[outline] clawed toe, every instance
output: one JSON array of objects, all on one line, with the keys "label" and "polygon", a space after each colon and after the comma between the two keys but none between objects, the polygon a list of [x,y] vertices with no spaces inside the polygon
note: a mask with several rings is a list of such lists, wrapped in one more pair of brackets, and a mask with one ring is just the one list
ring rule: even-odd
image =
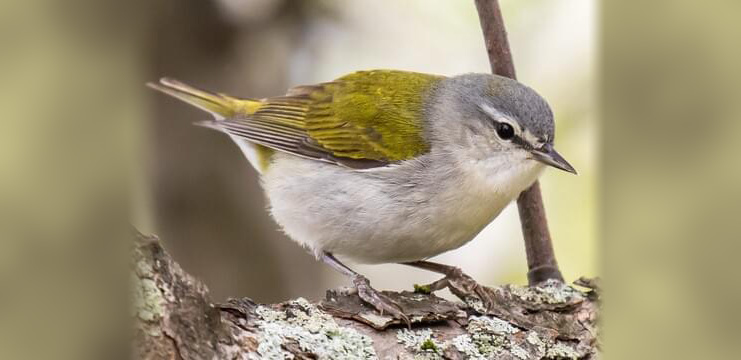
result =
[{"label": "clawed toe", "polygon": [[353,281],[359,297],[364,301],[372,306],[383,315],[388,314],[395,318],[404,322],[407,326],[411,328],[411,323],[408,317],[404,313],[402,308],[393,300],[370,286],[369,282],[366,277],[358,276]]},{"label": "clawed toe", "polygon": [[456,296],[462,300],[467,301],[471,299],[477,299],[481,301],[487,313],[494,308],[494,299],[487,288],[479,284],[472,278],[455,267],[455,271],[452,271],[443,278],[428,285],[419,287],[428,289],[432,292],[447,288]]},{"label": "clawed toe", "polygon": [[349,292],[344,292],[348,294],[356,292],[361,300],[371,305],[382,314],[388,314],[397,319],[401,320],[411,329],[411,323],[409,319],[404,313],[402,308],[394,301],[371,287],[368,279],[349,268],[341,262],[330,252],[317,252],[317,258],[329,265],[341,273],[352,278],[353,284],[353,289]]},{"label": "clawed toe", "polygon": [[479,284],[478,285],[475,290],[476,297],[481,300],[485,309],[488,314],[494,309],[494,299],[492,295],[487,288]]}]

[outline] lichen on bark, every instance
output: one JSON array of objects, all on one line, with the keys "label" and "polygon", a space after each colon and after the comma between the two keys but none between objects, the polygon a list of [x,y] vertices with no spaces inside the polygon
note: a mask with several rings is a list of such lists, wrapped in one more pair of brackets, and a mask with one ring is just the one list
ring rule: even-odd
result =
[{"label": "lichen on bark", "polygon": [[537,287],[506,285],[487,289],[496,301],[492,309],[487,310],[443,299],[432,294],[386,292],[385,294],[397,300],[413,322],[413,329],[408,329],[399,321],[377,313],[366,305],[355,295],[332,291],[328,291],[326,300],[314,303],[301,298],[278,304],[258,304],[247,298],[231,299],[223,304],[215,304],[209,299],[208,288],[186,273],[164,250],[156,237],[137,234],[133,251],[134,303],[134,318],[137,324],[136,355],[143,359],[389,359],[486,359],[491,358],[530,359],[589,359],[595,356],[598,348],[597,335],[598,293],[591,289],[580,289],[557,282],[549,282]]}]

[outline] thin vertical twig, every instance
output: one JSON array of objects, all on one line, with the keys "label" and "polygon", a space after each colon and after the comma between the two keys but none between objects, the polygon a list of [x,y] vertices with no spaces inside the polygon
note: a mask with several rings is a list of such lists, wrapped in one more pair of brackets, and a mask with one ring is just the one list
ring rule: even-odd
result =
[{"label": "thin vertical twig", "polygon": [[[564,280],[558,267],[548,227],[540,189],[539,182],[536,181],[532,186],[519,195],[517,202],[525,244],[528,266],[528,280],[531,285],[537,284],[549,279]],[[516,79],[516,74],[505,27],[498,0],[475,0],[480,22],[484,36],[492,73],[509,78]]]}]

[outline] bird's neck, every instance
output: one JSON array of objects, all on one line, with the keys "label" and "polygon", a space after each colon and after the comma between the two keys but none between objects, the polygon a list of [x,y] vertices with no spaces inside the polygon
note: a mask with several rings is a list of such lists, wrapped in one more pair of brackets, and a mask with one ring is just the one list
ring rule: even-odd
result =
[{"label": "bird's neck", "polygon": [[544,168],[541,163],[518,154],[502,154],[483,158],[475,158],[460,156],[449,159],[460,175],[462,184],[471,192],[479,194],[493,196],[511,201],[536,181]]}]

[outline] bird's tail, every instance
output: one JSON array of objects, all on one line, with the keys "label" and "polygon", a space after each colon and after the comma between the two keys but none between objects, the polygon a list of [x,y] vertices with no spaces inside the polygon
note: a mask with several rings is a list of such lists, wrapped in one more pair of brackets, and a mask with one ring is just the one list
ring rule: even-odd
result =
[{"label": "bird's tail", "polygon": [[213,93],[193,87],[173,79],[167,78],[161,78],[159,83],[147,83],[149,87],[174,97],[210,113],[218,120],[229,118],[239,115],[248,115],[254,113],[261,105],[261,101],[254,99],[241,99],[218,93]]}]

